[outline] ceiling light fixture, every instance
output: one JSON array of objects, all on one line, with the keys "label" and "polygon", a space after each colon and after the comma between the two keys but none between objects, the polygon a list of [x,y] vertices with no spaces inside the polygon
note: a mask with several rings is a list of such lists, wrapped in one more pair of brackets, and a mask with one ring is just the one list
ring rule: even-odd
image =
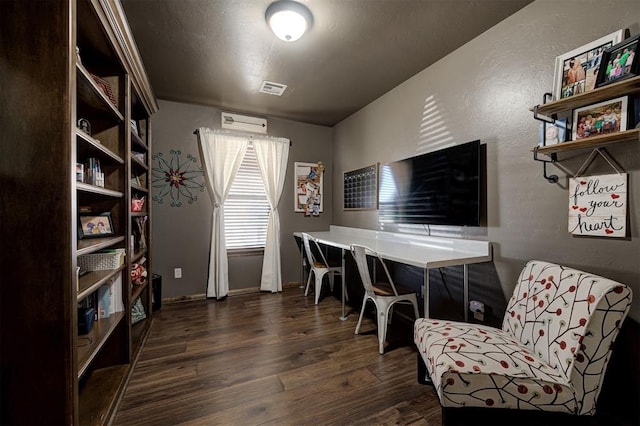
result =
[{"label": "ceiling light fixture", "polygon": [[265,17],[268,24],[276,36],[284,41],[290,42],[298,40],[312,25],[313,18],[311,13],[307,7],[300,3],[288,0],[280,0],[270,4],[266,11]]}]

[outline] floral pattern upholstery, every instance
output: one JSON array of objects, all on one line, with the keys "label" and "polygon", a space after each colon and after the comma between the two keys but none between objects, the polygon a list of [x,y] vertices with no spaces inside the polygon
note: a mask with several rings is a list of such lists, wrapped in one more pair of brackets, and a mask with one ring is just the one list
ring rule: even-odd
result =
[{"label": "floral pattern upholstery", "polygon": [[501,330],[487,326],[426,318],[417,320],[414,327],[414,341],[444,407],[484,407],[552,411],[583,415],[593,415],[613,343],[629,310],[632,294],[627,286],[599,276],[541,261],[530,261],[523,269],[506,310]]}]

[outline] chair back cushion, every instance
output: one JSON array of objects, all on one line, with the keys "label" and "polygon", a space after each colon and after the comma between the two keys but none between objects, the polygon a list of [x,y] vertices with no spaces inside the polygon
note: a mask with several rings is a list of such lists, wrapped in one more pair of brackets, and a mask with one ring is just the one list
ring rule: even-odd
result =
[{"label": "chair back cushion", "polygon": [[521,273],[513,294],[507,305],[502,329],[511,334],[531,350],[561,372],[576,389],[578,399],[582,404],[579,414],[588,414],[595,409],[595,403],[611,352],[613,342],[630,307],[631,291],[627,286],[606,278],[543,261],[529,261]]}]

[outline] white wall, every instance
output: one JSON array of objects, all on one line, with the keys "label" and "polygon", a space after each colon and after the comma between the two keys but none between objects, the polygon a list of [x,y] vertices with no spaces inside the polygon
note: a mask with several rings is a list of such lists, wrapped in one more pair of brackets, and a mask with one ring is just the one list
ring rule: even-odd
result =
[{"label": "white wall", "polygon": [[[632,35],[640,31],[640,8],[637,0],[594,1],[588,0],[538,0],[423,71],[334,127],[333,182],[333,224],[378,229],[377,212],[346,212],[342,210],[342,173],[377,162],[388,162],[435,150],[448,145],[481,139],[487,150],[487,227],[471,229],[432,228],[433,233],[442,233],[486,239],[494,243],[494,261],[504,295],[510,297],[518,273],[527,260],[537,258],[575,267],[616,279],[631,286],[636,294],[630,317],[640,320],[640,171],[639,144],[631,142],[608,147],[609,152],[629,174],[630,239],[573,238],[567,231],[568,195],[566,173],[551,166],[551,170],[561,176],[559,184],[549,184],[542,177],[542,163],[533,161],[531,150],[537,141],[539,123],[533,119],[529,107],[542,102],[543,93],[552,90],[555,57],[621,28],[629,28]],[[588,151],[563,154],[561,166],[570,174],[578,170]],[[607,163],[596,161],[588,171],[593,174],[610,173]]]}]

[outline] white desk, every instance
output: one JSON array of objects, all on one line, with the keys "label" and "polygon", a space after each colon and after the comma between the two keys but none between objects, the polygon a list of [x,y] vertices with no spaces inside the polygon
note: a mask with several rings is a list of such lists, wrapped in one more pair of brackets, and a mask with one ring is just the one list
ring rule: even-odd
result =
[{"label": "white desk", "polygon": [[[468,288],[468,264],[488,262],[492,260],[491,242],[485,241],[424,236],[353,228],[331,225],[329,231],[313,232],[307,232],[322,244],[342,249],[342,266],[344,272],[345,254],[352,244],[359,244],[368,247],[377,252],[382,258],[397,262],[424,268],[424,316],[429,317],[429,270],[435,268],[463,265],[464,271],[463,281],[465,321],[468,320],[469,293]],[[343,275],[342,306],[342,319],[346,319],[345,308],[345,279]],[[294,232],[294,236],[301,238],[302,232]]]}]

